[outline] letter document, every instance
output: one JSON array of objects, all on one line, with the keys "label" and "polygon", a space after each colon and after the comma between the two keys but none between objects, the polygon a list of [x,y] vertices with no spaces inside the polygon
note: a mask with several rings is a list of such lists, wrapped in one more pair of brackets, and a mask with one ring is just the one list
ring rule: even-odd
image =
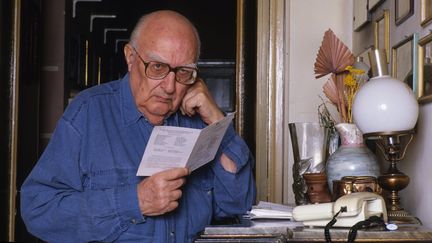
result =
[{"label": "letter document", "polygon": [[166,126],[155,126],[150,137],[137,172],[137,176],[150,176],[155,173],[176,167],[187,167],[192,171],[213,160],[219,147],[225,133],[234,116],[234,113],[230,113],[223,119],[208,126],[203,129],[186,128],[182,127]]}]

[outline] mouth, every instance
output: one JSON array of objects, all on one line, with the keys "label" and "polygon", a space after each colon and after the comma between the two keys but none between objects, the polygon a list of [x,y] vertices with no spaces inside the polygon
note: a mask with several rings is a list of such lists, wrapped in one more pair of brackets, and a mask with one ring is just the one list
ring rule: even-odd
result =
[{"label": "mouth", "polygon": [[172,98],[170,97],[155,96],[156,101],[163,103],[170,103],[172,102]]}]

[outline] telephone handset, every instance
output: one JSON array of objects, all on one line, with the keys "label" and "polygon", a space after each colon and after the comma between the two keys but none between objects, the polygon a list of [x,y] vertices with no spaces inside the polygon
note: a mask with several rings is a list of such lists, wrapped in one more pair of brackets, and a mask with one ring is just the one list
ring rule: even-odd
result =
[{"label": "telephone handset", "polygon": [[377,194],[370,192],[356,192],[354,193],[348,194],[341,197],[334,202],[296,206],[293,210],[292,214],[295,221],[303,221],[303,224],[307,226],[325,226],[332,219],[334,215],[340,211],[339,215],[337,217],[337,221],[332,227],[350,227],[357,223],[357,222],[365,220],[372,216],[382,216],[384,221],[387,222],[387,213],[384,199]]}]

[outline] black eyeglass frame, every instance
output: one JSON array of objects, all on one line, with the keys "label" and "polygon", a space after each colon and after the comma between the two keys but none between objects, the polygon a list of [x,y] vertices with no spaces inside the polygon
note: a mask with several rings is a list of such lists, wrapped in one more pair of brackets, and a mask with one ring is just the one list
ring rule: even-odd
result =
[{"label": "black eyeglass frame", "polygon": [[[170,72],[174,72],[176,82],[187,85],[191,85],[195,83],[197,78],[198,72],[198,68],[182,66],[174,67],[174,68],[169,65],[170,64],[155,61],[151,61],[147,62],[142,58],[134,46],[132,46],[133,49],[139,58],[143,63],[145,68],[144,72],[147,77],[152,79],[159,80],[164,79]],[[168,72],[162,76],[158,77],[153,76],[149,76],[147,73],[147,68],[150,63],[155,63],[165,65],[168,67]],[[177,75],[177,71],[182,69],[188,69],[192,71],[190,79],[189,79],[185,81],[181,81],[179,80]]]}]

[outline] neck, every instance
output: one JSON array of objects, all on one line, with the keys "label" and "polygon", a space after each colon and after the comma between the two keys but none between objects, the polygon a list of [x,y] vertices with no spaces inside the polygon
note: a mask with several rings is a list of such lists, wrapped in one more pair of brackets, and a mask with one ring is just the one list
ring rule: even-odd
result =
[{"label": "neck", "polygon": [[146,114],[144,114],[144,116],[153,126],[162,125],[165,118],[165,116],[158,116]]},{"label": "neck", "polygon": [[172,113],[170,113],[164,116],[158,115],[150,114],[146,112],[141,111],[145,118],[154,126],[162,125],[163,124],[165,119],[169,117]]}]

